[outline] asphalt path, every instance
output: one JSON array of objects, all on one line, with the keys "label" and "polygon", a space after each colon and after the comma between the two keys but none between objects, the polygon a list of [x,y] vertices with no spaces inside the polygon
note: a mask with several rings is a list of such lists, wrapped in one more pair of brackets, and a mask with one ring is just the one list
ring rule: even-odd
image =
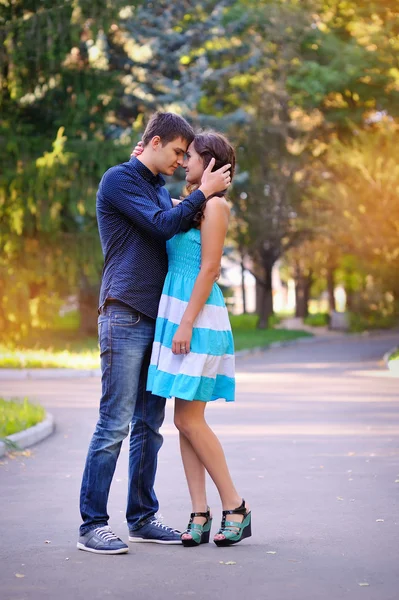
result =
[{"label": "asphalt path", "polygon": [[[47,380],[0,380],[0,396],[29,398],[40,402],[56,417],[56,433],[24,455],[3,457],[0,466],[0,600],[98,600],[102,599],[167,600],[175,598],[269,600],[399,600],[399,379],[391,376],[381,361],[382,354],[397,344],[399,335],[391,332],[372,336],[340,338],[274,349],[237,360],[238,395],[235,403],[214,402],[207,408],[208,420],[221,438],[237,488],[253,510],[253,537],[231,548],[218,548],[212,543],[196,548],[131,543],[128,555],[101,556],[76,550],[79,521],[78,500],[81,477],[87,449],[96,420],[100,386],[99,378]],[[169,400],[156,487],[165,523],[184,530],[191,508],[178,451],[178,438],[172,422],[173,403]],[[109,499],[110,524],[118,535],[127,540],[125,517],[127,473],[127,443],[123,445]],[[213,533],[217,530],[221,507],[213,485],[209,480],[209,501],[214,513]]]}]

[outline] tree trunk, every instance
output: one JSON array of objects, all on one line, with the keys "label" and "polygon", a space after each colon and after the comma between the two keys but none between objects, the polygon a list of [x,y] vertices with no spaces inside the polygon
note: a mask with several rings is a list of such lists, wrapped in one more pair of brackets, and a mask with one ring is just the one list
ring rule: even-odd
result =
[{"label": "tree trunk", "polygon": [[257,290],[257,313],[259,318],[257,326],[260,329],[267,329],[269,324],[269,318],[274,314],[273,307],[272,282],[272,265],[266,264],[268,265],[264,265],[264,284],[257,282],[256,288]]},{"label": "tree trunk", "polygon": [[336,310],[336,306],[334,293],[335,285],[335,269],[331,267],[329,267],[327,273],[327,287],[328,295],[329,309],[330,313]]},{"label": "tree trunk", "polygon": [[247,310],[246,309],[246,298],[245,279],[245,269],[243,260],[241,260],[241,280],[242,296],[243,314],[246,314]]},{"label": "tree trunk", "polygon": [[349,286],[345,288],[346,302],[345,310],[348,311],[352,311],[354,307],[354,299],[355,295],[353,290]]},{"label": "tree trunk", "polygon": [[302,272],[300,267],[297,262],[295,269],[295,316],[303,319],[307,317],[309,313],[309,307],[310,291],[313,279],[311,270],[307,276]]},{"label": "tree trunk", "polygon": [[90,284],[85,276],[82,276],[81,280],[81,284],[79,292],[80,332],[86,335],[95,335],[97,332],[97,320],[98,314],[97,314],[99,290],[97,285]]},{"label": "tree trunk", "polygon": [[263,294],[261,285],[257,280],[256,283],[255,290],[256,302],[255,311],[258,316],[261,310]]}]

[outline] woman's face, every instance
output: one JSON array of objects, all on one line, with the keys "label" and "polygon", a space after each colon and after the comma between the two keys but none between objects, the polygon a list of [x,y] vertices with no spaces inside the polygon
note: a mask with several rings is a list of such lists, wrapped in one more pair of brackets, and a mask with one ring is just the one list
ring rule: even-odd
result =
[{"label": "woman's face", "polygon": [[204,170],[204,166],[202,157],[197,153],[194,147],[194,142],[192,142],[188,148],[184,159],[183,166],[186,172],[186,182],[191,185],[196,184],[200,184]]}]

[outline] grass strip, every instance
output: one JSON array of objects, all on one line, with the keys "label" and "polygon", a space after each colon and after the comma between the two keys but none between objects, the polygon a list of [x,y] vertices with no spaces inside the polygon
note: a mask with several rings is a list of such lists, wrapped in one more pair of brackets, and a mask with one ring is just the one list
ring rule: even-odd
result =
[{"label": "grass strip", "polygon": [[0,438],[4,438],[8,436],[26,429],[35,425],[43,421],[46,413],[43,407],[31,403],[25,398],[22,400],[15,399],[7,400],[0,398]]},{"label": "grass strip", "polygon": [[[100,368],[100,362],[97,338],[95,336],[82,338],[77,332],[69,332],[63,333],[59,331],[52,334],[48,332],[43,336],[25,342],[24,346],[11,348],[0,344],[0,368],[13,368],[17,369],[26,368],[32,369],[39,368],[63,368],[91,370]],[[276,329],[271,328],[262,330],[256,328],[257,316],[252,314],[230,316],[236,351],[266,346],[274,342],[282,342],[308,336],[307,332],[294,330]],[[279,322],[277,317],[274,322]]]}]

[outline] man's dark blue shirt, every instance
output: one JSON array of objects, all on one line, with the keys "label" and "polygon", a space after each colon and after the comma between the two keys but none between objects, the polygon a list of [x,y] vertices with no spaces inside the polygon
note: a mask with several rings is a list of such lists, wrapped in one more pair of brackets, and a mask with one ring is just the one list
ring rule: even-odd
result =
[{"label": "man's dark blue shirt", "polygon": [[100,298],[100,308],[108,298],[116,299],[149,317],[155,319],[167,269],[166,241],[180,231],[189,229],[196,214],[205,200],[204,194],[197,190],[173,209],[170,195],[164,186],[166,180],[160,175],[154,175],[138,158],[132,158],[130,161],[110,168],[102,177],[97,194],[97,218],[104,260]]}]

